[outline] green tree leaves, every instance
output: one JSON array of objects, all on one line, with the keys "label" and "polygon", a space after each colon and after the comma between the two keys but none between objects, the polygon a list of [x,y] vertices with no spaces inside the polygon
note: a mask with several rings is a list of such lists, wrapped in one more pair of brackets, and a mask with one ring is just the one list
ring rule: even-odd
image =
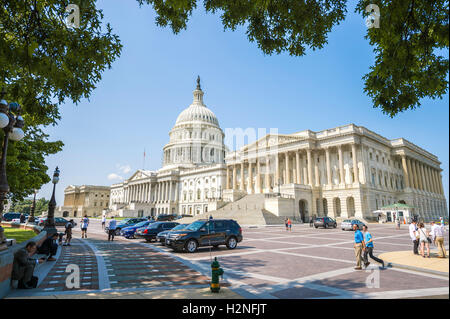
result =
[{"label": "green tree leaves", "polygon": [[[81,98],[88,98],[100,80],[102,74],[120,54],[122,46],[117,35],[113,34],[110,25],[102,23],[103,13],[97,9],[95,0],[73,0],[69,2],[80,6],[80,28],[68,28],[65,23],[65,18],[69,15],[64,11],[69,1],[51,0],[0,0],[0,88],[5,87],[8,101],[15,101],[22,105],[26,136],[22,142],[11,142],[8,149],[7,166],[8,182],[10,186],[10,197],[17,201],[51,180],[46,174],[47,169],[44,158],[61,150],[63,145],[61,141],[50,142],[43,131],[47,125],[56,125],[60,117],[59,106],[67,99],[77,104]],[[1,130],[0,139],[4,136]]]},{"label": "green tree leaves", "polygon": [[[364,91],[372,98],[374,107],[381,108],[383,112],[392,117],[400,112],[420,106],[420,100],[424,98],[440,98],[449,91],[447,78],[449,62],[443,55],[443,50],[449,48],[449,2],[444,0],[360,0],[355,10],[364,18],[369,15],[364,11],[369,4],[376,4],[380,9],[380,28],[368,29],[366,37],[374,48],[376,55],[375,63],[371,68],[371,72],[363,77],[365,84]],[[239,26],[246,26],[249,41],[256,42],[259,48],[266,54],[287,52],[293,56],[303,56],[307,49],[321,49],[327,42],[327,37],[333,26],[345,19],[347,0],[204,0],[203,4],[207,12],[219,13],[224,28],[234,30]],[[187,22],[197,4],[197,0],[137,0],[140,5],[147,4],[152,5],[157,14],[156,23],[160,26],[170,26],[175,34],[187,28]]]}]

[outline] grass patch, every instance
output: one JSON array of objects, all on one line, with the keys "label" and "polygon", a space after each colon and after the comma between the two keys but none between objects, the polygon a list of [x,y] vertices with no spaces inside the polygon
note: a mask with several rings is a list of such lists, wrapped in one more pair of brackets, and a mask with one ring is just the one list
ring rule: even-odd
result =
[{"label": "grass patch", "polygon": [[21,243],[30,239],[36,236],[36,235],[35,231],[16,228],[10,228],[4,227],[4,234],[6,238],[11,239],[16,239],[16,243]]}]

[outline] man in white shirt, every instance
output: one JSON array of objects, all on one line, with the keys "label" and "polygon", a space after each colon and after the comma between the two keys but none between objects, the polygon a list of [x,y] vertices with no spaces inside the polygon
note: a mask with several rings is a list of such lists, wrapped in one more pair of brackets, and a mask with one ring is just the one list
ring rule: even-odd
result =
[{"label": "man in white shirt", "polygon": [[111,216],[111,219],[108,226],[109,230],[108,231],[108,241],[113,241],[116,229],[116,219],[115,221],[114,216]]},{"label": "man in white shirt", "polygon": [[444,244],[444,232],[445,228],[440,225],[436,225],[434,221],[431,222],[432,227],[431,228],[431,232],[432,238],[438,248],[439,259],[440,258],[446,258],[446,252]]},{"label": "man in white shirt", "polygon": [[418,251],[419,241],[417,237],[416,239],[418,229],[417,228],[416,223],[417,223],[415,219],[413,219],[409,227],[409,231],[410,237],[413,242],[413,250],[414,254],[418,255],[419,254]]},{"label": "man in white shirt", "polygon": [[101,219],[102,225],[102,229],[106,228],[105,227],[106,221],[106,214],[103,214],[102,217],[102,221]]}]

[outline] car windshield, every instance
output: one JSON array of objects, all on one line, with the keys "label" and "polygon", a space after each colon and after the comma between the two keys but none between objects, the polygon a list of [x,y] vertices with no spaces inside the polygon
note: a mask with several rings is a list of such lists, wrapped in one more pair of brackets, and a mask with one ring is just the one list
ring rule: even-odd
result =
[{"label": "car windshield", "polygon": [[145,225],[149,222],[145,221],[142,221],[144,222],[140,222],[135,225],[136,227],[140,227],[147,226]]},{"label": "car windshield", "polygon": [[350,223],[352,221],[350,220],[344,220],[345,223]]},{"label": "car windshield", "polygon": [[204,226],[206,222],[204,221],[197,221],[185,227],[186,230],[197,231],[202,227]]},{"label": "car windshield", "polygon": [[189,224],[182,224],[178,225],[170,230],[174,230],[172,231],[176,230],[181,230],[185,228],[187,228],[185,227]]},{"label": "car windshield", "polygon": [[154,223],[150,224],[147,228],[150,229],[157,229],[158,228],[160,224],[158,223]]}]

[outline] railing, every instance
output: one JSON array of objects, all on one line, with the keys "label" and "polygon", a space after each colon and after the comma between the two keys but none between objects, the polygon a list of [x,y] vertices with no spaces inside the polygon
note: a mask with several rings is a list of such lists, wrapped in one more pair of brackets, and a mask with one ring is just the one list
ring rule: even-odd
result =
[{"label": "railing", "polygon": [[295,197],[294,195],[278,193],[267,193],[263,195],[265,196],[263,197],[268,198],[280,198],[291,199],[295,199]]}]

